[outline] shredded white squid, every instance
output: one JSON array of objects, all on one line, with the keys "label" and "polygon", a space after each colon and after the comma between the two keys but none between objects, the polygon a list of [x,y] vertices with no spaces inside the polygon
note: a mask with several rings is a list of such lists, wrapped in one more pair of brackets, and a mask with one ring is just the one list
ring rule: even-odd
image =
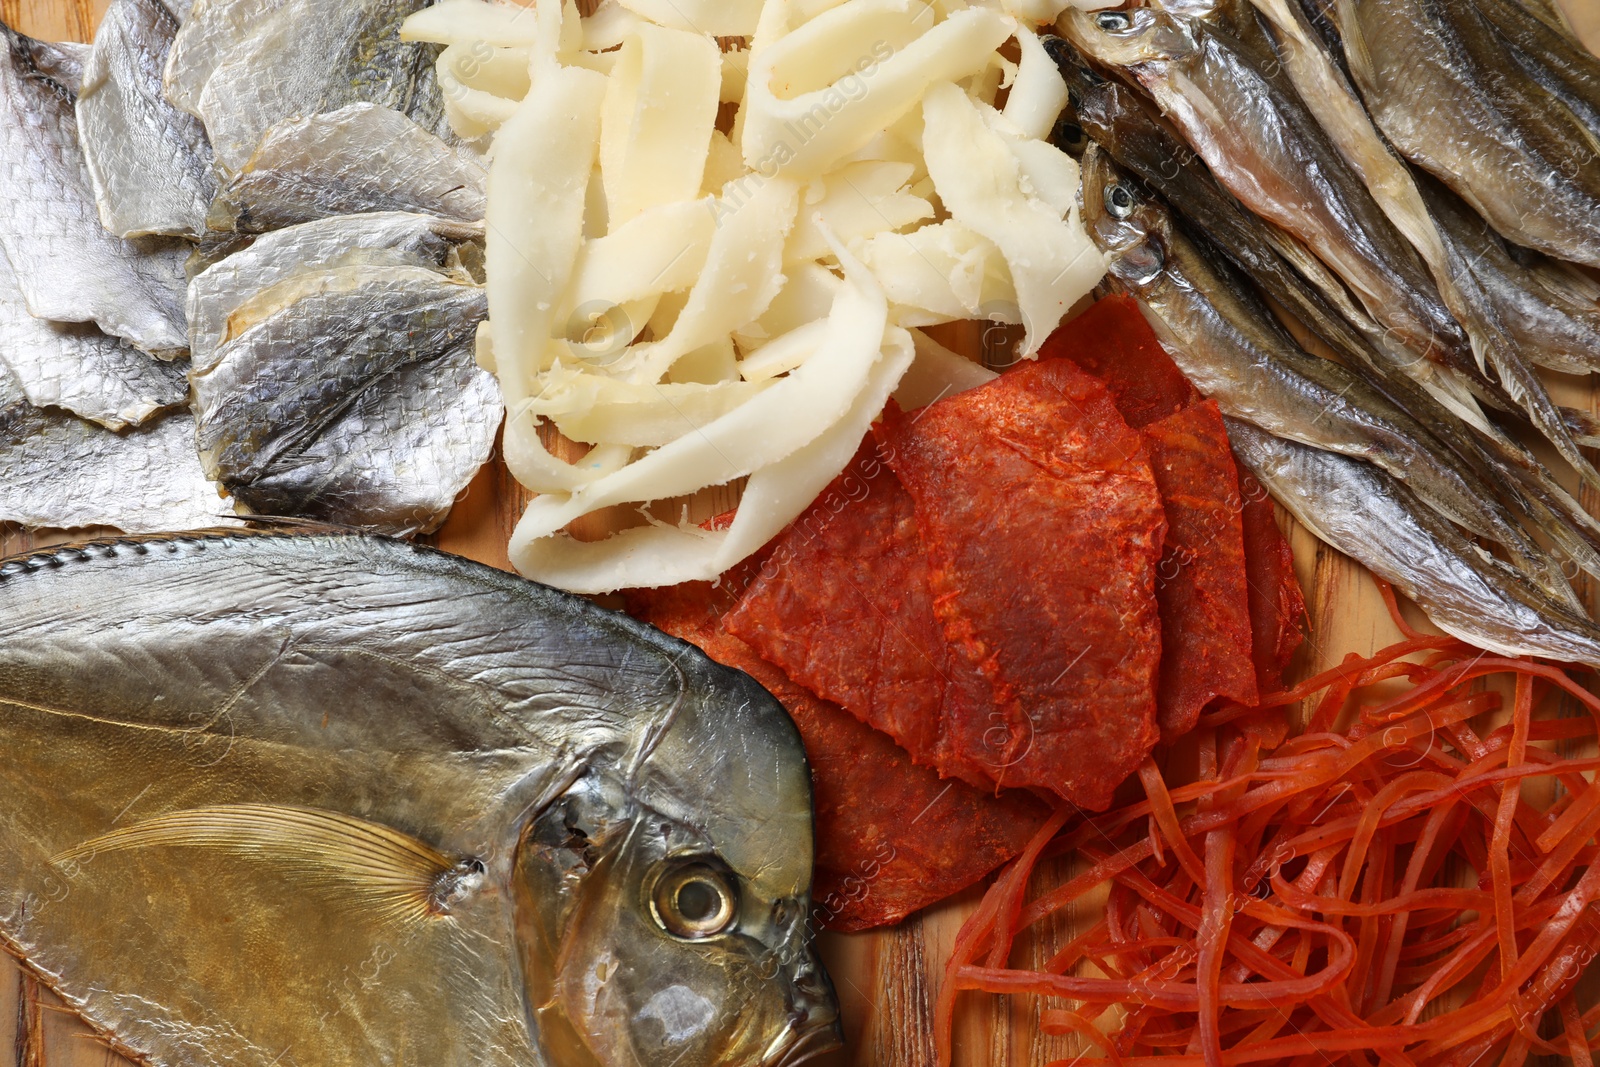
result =
[{"label": "shredded white squid", "polygon": [[[992,374],[932,342],[918,328],[972,318],[1025,326],[1024,356],[1032,356],[1069,307],[1096,285],[1104,265],[1076,215],[1077,166],[1045,141],[1066,100],[1066,87],[1031,27],[1056,19],[1067,0],[608,0],[584,18],[570,0],[539,0],[530,8],[476,0],[443,0],[408,19],[405,38],[446,45],[437,63],[448,117],[461,137],[491,139],[487,255],[490,320],[480,334],[479,361],[499,376],[509,412],[503,444],[511,473],[536,494],[512,538],[511,559],[524,575],[586,593],[714,579],[791,523],[844,467],[892,395],[910,407],[984,382]],[[747,477],[733,521],[717,532],[651,517],[645,507]],[[594,543],[564,532],[575,519],[617,505],[640,508],[646,523]],[[539,438],[544,425],[593,448],[574,463],[554,456]]]}]

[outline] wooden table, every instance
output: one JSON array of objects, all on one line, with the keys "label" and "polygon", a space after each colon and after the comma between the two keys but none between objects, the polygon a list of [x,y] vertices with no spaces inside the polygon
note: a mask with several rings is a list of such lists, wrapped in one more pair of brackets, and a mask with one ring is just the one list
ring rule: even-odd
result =
[{"label": "wooden table", "polygon": [[[895,928],[857,935],[823,935],[822,948],[844,1009],[848,1048],[819,1062],[819,1067],[932,1067],[931,1006],[955,935],[980,894],[981,886],[917,915]],[[1363,568],[1318,542],[1290,518],[1280,515],[1290,536],[1309,611],[1310,632],[1293,670],[1303,677],[1337,663],[1349,652],[1367,654],[1400,638]],[[102,1046],[89,1030],[0,954],[0,1066],[13,1049],[17,1067],[121,1067],[126,1062]],[[1037,1026],[1038,1004],[1031,999],[968,994],[960,1004],[956,1061],[962,1067],[1031,1067],[1084,1052],[1076,1040],[1042,1035]],[[479,475],[442,530],[429,540],[441,548],[507,569],[506,542],[528,496],[496,460]],[[0,20],[22,31],[46,39],[89,40],[110,0],[0,0]],[[1600,413],[1600,393],[1581,379],[1550,375],[1550,389],[1560,403]],[[1600,52],[1600,0],[1559,0],[1591,47]],[[71,538],[65,535],[28,535],[0,525],[0,556]],[[1600,582],[1585,576],[1578,587],[1592,611],[1600,613]],[[1593,511],[1600,512],[1600,496],[1585,488],[1580,499]],[[1413,621],[1421,623],[1421,615],[1408,608]]]}]

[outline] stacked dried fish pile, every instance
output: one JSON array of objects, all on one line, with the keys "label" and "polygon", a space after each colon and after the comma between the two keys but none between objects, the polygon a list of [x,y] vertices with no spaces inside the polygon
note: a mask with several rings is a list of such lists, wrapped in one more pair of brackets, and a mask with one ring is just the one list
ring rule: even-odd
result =
[{"label": "stacked dried fish pile", "polygon": [[[1066,12],[1050,45],[1071,90],[1071,109],[1057,128],[1057,145],[1082,158],[1084,220],[1110,262],[1110,287],[1132,294],[1185,373],[1223,408],[1240,458],[1308,528],[1406,591],[1443,628],[1486,649],[1600,663],[1600,634],[1570,585],[1581,572],[1600,576],[1600,527],[1517,436],[1532,431],[1546,440],[1585,484],[1600,485],[1584,446],[1594,443],[1589,417],[1555,404],[1536,368],[1572,373],[1600,371],[1600,288],[1585,270],[1600,264],[1600,174],[1591,163],[1600,149],[1600,65],[1550,9],[1508,0],[1431,4],[1416,0],[1339,0],[1296,7],[1291,0],[1166,1],[1128,11]],[[1310,354],[1268,303],[1288,309],[1336,358]]]},{"label": "stacked dried fish pile", "polygon": [[401,41],[399,24],[426,0],[173,0],[114,0],[92,47],[38,42],[1,26],[6,52],[0,68],[0,145],[8,162],[0,178],[8,205],[0,227],[0,519],[33,527],[109,526],[139,532],[215,526],[234,502],[240,512],[298,516],[404,533],[435,528],[492,448],[501,413],[497,389],[473,358],[474,337],[486,310],[480,271],[485,172],[480,151],[449,131],[435,69],[438,48]]}]

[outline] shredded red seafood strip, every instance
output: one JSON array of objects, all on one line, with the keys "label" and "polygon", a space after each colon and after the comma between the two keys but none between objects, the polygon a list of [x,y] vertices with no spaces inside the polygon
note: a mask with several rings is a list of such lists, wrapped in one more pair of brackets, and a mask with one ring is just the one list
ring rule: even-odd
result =
[{"label": "shredded red seafood strip", "polygon": [[[1600,1005],[1581,1003],[1578,980],[1600,952],[1600,761],[1594,754],[1600,702],[1561,664],[1493,655],[1409,627],[1389,587],[1379,584],[1404,639],[1366,658],[1355,657],[1261,703],[1269,709],[1304,702],[1307,731],[1275,745],[1258,708],[1203,717],[1198,734],[1198,767],[1186,782],[1169,782],[1154,757],[1139,768],[1144,799],[1086,818],[1065,806],[1002,873],[957,936],[935,1008],[939,1062],[952,1059],[954,1007],[962,990],[1045,997],[1040,1026],[1048,1033],[1074,1034],[1106,1060],[1119,1065],[1352,1064],[1415,1067],[1521,1062],[1545,1054],[1587,1064],[1600,1042]],[[1038,970],[1013,967],[1021,939],[1046,937],[1040,924],[1092,892],[1105,893],[1104,917],[1030,957],[1049,961]],[[1037,889],[1039,864],[1072,854],[1075,875],[1052,889]],[[1561,718],[1557,697],[1589,714]]]}]

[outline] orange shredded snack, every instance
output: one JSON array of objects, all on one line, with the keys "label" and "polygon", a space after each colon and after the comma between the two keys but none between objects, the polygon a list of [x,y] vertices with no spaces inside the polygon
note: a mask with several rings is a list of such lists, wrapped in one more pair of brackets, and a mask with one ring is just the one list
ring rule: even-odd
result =
[{"label": "orange shredded snack", "polygon": [[[1173,786],[1152,759],[1139,770],[1145,799],[1092,817],[1073,819],[1065,807],[995,882],[957,937],[936,1006],[935,1033],[941,1065],[952,1059],[954,1004],[962,990],[1047,997],[1040,1024],[1047,1033],[1077,1034],[1105,1060],[1128,1067],[1224,1067],[1254,1063],[1391,1065],[1401,1067],[1520,1063],[1537,1054],[1587,1063],[1600,1043],[1600,1006],[1580,1006],[1577,983],[1600,948],[1600,760],[1563,754],[1551,744],[1595,740],[1600,702],[1558,664],[1486,654],[1454,639],[1421,634],[1405,624],[1391,589],[1379,584],[1405,639],[1367,658],[1353,657],[1292,689],[1265,697],[1263,708],[1310,700],[1307,732],[1272,747],[1271,731],[1249,725],[1260,709],[1201,720],[1199,781]],[[1108,890],[1104,918],[1057,947],[1041,971],[1010,966],[1017,937],[1102,886]],[[1029,895],[1038,862],[1073,853],[1089,868],[1058,888]],[[1479,683],[1492,675],[1511,679],[1510,722],[1481,736],[1473,720],[1502,709],[1502,696]],[[1541,712],[1543,697],[1560,692],[1590,714],[1563,719]]]}]

